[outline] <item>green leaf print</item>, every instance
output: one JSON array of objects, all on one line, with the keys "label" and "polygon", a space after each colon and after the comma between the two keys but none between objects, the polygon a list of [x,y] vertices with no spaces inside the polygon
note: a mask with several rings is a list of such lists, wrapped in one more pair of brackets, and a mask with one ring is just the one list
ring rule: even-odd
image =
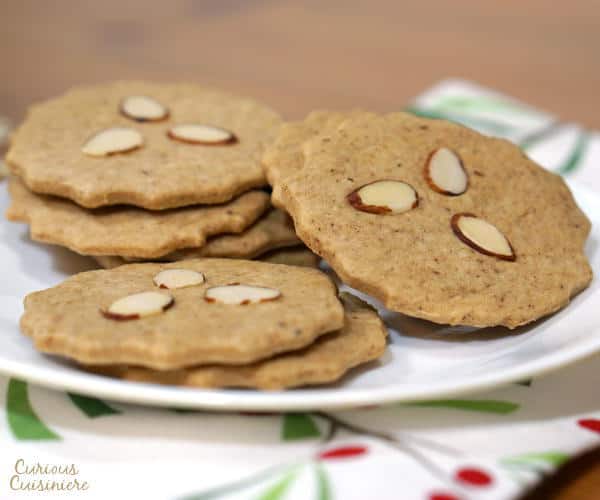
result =
[{"label": "green leaf print", "polygon": [[256,474],[238,481],[232,482],[200,493],[188,495],[179,499],[181,500],[214,500],[236,492],[260,482],[261,481],[271,477],[282,470],[282,466],[277,466],[262,471]]},{"label": "green leaf print", "polygon": [[447,408],[468,411],[499,414],[509,414],[519,409],[520,405],[509,401],[489,400],[473,400],[451,399],[445,400],[437,400],[423,401],[406,404],[410,406],[433,408]]},{"label": "green leaf print", "polygon": [[28,387],[26,383],[20,380],[10,378],[6,398],[7,417],[9,426],[15,438],[19,440],[57,440],[62,438],[48,428],[38,417],[31,406],[28,395]]},{"label": "green leaf print", "polygon": [[78,407],[87,417],[92,418],[116,414],[120,414],[121,412],[113,408],[100,399],[85,396],[72,393],[66,393],[74,405]]},{"label": "green leaf print", "polygon": [[506,112],[523,115],[537,115],[537,112],[528,106],[520,104],[508,99],[504,98],[489,96],[441,96],[432,107],[445,110],[473,111],[502,112]]},{"label": "green leaf print", "polygon": [[558,467],[564,463],[569,459],[569,455],[559,451],[546,451],[548,452],[529,453],[506,458],[501,461],[502,464],[507,465],[514,465],[535,466],[536,464],[543,463],[554,467]]},{"label": "green leaf print", "polygon": [[286,474],[283,478],[267,489],[264,493],[259,496],[257,500],[278,500],[282,499],[294,480],[295,480],[298,473],[298,469],[294,469]]},{"label": "green leaf print", "polygon": [[331,489],[328,477],[326,472],[323,466],[320,463],[316,465],[316,472],[318,489],[318,493],[317,500],[331,500],[332,498]]},{"label": "green leaf print", "polygon": [[311,416],[305,413],[288,413],[283,416],[283,419],[281,435],[282,440],[287,441],[318,438],[322,435],[321,434],[317,426],[311,417]]},{"label": "green leaf print", "polygon": [[581,163],[581,161],[585,155],[590,141],[590,134],[582,130],[578,135],[577,139],[568,157],[556,170],[561,175],[567,174],[573,172]]}]

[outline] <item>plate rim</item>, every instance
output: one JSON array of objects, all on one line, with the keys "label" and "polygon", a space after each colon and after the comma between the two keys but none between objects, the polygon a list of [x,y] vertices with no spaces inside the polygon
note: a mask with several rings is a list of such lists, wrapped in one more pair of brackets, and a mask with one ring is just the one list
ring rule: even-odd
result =
[{"label": "plate rim", "polygon": [[[394,386],[383,388],[353,388],[351,392],[335,394],[335,389],[296,389],[280,391],[265,391],[226,389],[205,389],[124,381],[81,371],[74,374],[68,371],[57,373],[50,367],[41,367],[34,370],[23,362],[9,362],[0,368],[1,374],[20,379],[34,385],[129,404],[157,407],[170,407],[220,411],[242,411],[246,410],[269,411],[347,409],[378,405],[424,401],[442,397],[446,398],[504,386],[536,376],[544,375],[594,355],[600,352],[600,335],[579,343],[567,350],[560,350],[520,365],[457,387],[451,388],[444,384],[435,386],[431,389],[416,387],[410,390],[403,388],[404,395],[398,396]],[[86,386],[76,383],[80,378],[87,382]],[[562,360],[555,363],[554,357]]]}]

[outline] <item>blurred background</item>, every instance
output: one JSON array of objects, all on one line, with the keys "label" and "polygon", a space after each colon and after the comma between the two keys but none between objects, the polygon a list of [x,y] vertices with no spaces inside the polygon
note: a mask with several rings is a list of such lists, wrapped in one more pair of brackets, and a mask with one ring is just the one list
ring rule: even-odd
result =
[{"label": "blurred background", "polygon": [[30,102],[57,94],[73,84],[105,81],[120,78],[138,78],[169,81],[191,80],[260,98],[281,111],[288,118],[299,118],[314,108],[338,108],[363,107],[379,111],[398,110],[431,84],[448,76],[470,79],[582,124],[600,128],[600,115],[596,107],[600,85],[600,0],[571,0],[567,2],[499,0],[410,1],[288,0],[140,0],[66,1],[4,0],[0,32],[0,58],[3,68],[0,84],[0,113],[19,121]]}]

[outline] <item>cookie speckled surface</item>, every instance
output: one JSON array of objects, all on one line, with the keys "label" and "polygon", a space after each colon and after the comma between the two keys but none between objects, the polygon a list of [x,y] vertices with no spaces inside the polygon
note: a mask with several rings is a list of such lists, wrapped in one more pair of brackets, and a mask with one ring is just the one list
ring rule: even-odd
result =
[{"label": "cookie speckled surface", "polygon": [[[161,84],[122,81],[98,86],[76,88],[57,98],[32,106],[25,121],[14,134],[7,159],[10,168],[35,192],[70,198],[80,205],[90,208],[119,204],[135,205],[150,209],[163,209],[195,204],[223,203],[252,188],[266,184],[260,161],[264,146],[272,140],[280,125],[280,118],[276,112],[255,101],[191,84]],[[174,128],[187,130],[192,126],[195,141],[183,140],[168,133]],[[230,132],[236,140],[216,141],[214,130]],[[155,100],[155,109],[141,98]],[[202,131],[198,139],[197,128]]]},{"label": "cookie speckled surface", "polygon": [[[245,364],[283,352],[305,347],[321,335],[342,328],[344,321],[343,307],[337,297],[335,284],[323,273],[313,269],[251,261],[228,259],[200,259],[166,264],[130,264],[115,269],[85,272],[71,277],[58,286],[28,295],[25,299],[25,312],[21,319],[21,330],[32,339],[36,348],[43,352],[65,356],[86,364],[130,364],[165,370],[205,363]],[[160,272],[173,269],[188,270],[203,274],[204,282],[195,281],[187,286],[167,290],[157,287],[154,280]],[[235,304],[206,299],[207,291],[237,283],[248,296]]]},{"label": "cookie speckled surface", "polygon": [[[571,297],[589,284],[592,273],[583,249],[591,225],[577,206],[564,180],[533,163],[515,146],[507,141],[485,137],[471,130],[448,122],[423,119],[402,112],[381,116],[366,113],[348,118],[333,132],[304,142],[304,166],[294,174],[277,181],[272,195],[293,217],[298,235],[314,251],[327,261],[345,282],[380,299],[389,309],[440,323],[486,326],[501,325],[513,328],[549,314],[566,305]],[[370,201],[384,209],[376,213],[361,212],[347,198],[362,187],[378,181],[399,181],[414,188],[419,203],[400,214],[386,206],[389,191],[369,193]],[[432,189],[429,165],[432,153],[445,147],[453,153],[436,159],[434,179],[448,189]],[[452,217],[458,214],[478,219],[466,219],[458,234],[452,227]],[[467,181],[460,177],[461,168],[467,174]]]},{"label": "cookie speckled surface", "polygon": [[283,180],[296,174],[304,166],[304,157],[302,149],[305,142],[315,136],[332,132],[347,118],[362,114],[360,111],[339,112],[335,111],[319,110],[310,113],[303,121],[286,123],[281,126],[275,139],[266,149],[262,159],[263,168],[269,183],[273,188],[273,203],[281,208],[278,191]]},{"label": "cookie speckled surface", "polygon": [[242,232],[269,208],[269,197],[265,192],[257,190],[248,192],[225,204],[217,205],[193,206],[154,212],[134,207],[123,206],[98,209],[85,209],[68,200],[45,195],[37,195],[28,190],[18,178],[12,177],[9,185],[11,204],[5,216],[10,220],[30,223],[31,239],[64,246],[84,255],[119,255],[142,258],[158,258],[178,249],[203,246],[208,236],[221,233]]},{"label": "cookie speckled surface", "polygon": [[322,336],[313,344],[302,350],[286,353],[248,365],[238,366],[208,366],[163,372],[136,367],[114,367],[100,368],[99,372],[133,381],[207,388],[230,387],[242,387],[275,390],[301,386],[331,383],[337,380],[353,367],[376,359],[385,352],[387,331],[376,311],[363,302],[349,294],[342,294],[345,316],[344,326],[341,330]]}]

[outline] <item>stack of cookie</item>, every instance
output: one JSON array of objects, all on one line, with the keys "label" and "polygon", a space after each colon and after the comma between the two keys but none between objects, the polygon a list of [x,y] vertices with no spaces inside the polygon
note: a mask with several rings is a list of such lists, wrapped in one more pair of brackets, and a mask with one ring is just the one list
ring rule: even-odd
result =
[{"label": "stack of cookie", "polygon": [[[261,189],[267,184],[259,161],[265,146],[271,142],[282,122],[276,112],[257,102],[189,84],[169,85],[134,82],[118,82],[106,85],[75,89],[60,97],[32,107],[25,121],[14,134],[6,160],[13,174],[9,182],[12,203],[7,213],[8,219],[30,223],[31,239],[64,246],[80,254],[94,256],[102,266],[111,267],[133,260],[175,260],[199,257],[264,258],[315,265],[316,257],[301,247],[288,216],[270,205],[268,193]],[[290,253],[272,254],[273,249],[292,248]]]},{"label": "stack of cookie", "polygon": [[114,269],[81,273],[50,289],[28,295],[25,300],[25,313],[21,320],[21,327],[40,351],[74,359],[92,371],[138,381],[202,387],[242,387],[276,389],[333,382],[351,368],[379,357],[385,351],[387,330],[375,311],[354,297],[345,294],[339,301],[335,285],[324,273],[315,269],[244,260],[207,258],[170,263],[144,263],[121,266]]}]

